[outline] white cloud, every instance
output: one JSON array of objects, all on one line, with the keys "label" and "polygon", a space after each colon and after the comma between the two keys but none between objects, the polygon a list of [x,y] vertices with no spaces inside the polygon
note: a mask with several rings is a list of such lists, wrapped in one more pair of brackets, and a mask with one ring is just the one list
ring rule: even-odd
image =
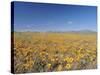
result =
[{"label": "white cloud", "polygon": [[74,23],[71,21],[66,22],[69,24],[70,24]]}]

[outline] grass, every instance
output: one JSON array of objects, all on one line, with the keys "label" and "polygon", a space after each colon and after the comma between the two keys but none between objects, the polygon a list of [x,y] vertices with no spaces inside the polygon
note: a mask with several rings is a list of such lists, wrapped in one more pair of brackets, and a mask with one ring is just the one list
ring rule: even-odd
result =
[{"label": "grass", "polygon": [[14,73],[22,73],[39,72],[44,72],[61,71],[73,70],[90,69],[95,69],[97,66],[97,44],[96,40],[97,40],[96,34],[83,34],[69,33],[65,32],[67,33],[48,32],[14,32],[14,49],[13,47],[14,53]]}]

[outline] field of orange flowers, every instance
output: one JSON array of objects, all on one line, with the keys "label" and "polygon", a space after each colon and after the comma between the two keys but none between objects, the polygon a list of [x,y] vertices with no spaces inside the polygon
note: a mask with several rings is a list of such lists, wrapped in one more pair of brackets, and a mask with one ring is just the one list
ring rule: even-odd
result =
[{"label": "field of orange flowers", "polygon": [[15,32],[14,35],[14,68],[14,72],[17,73],[22,73],[39,72],[44,72],[61,71],[73,70],[90,69],[95,69],[97,66],[97,39],[96,34],[77,34],[71,33],[73,34],[68,33],[64,33],[44,32]]}]

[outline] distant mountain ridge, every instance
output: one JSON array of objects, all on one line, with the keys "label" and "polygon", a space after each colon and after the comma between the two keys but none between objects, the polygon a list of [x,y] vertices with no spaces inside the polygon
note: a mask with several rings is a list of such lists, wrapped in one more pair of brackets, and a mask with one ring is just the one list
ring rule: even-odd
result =
[{"label": "distant mountain ridge", "polygon": [[74,30],[72,31],[48,31],[46,32],[50,32],[63,33],[98,33],[96,31],[90,30],[77,30],[79,31]]},{"label": "distant mountain ridge", "polygon": [[96,31],[88,30],[77,30],[79,31],[74,30],[72,31],[14,31],[17,32],[41,32],[54,33],[69,33],[82,34],[96,34],[97,32]]},{"label": "distant mountain ridge", "polygon": [[69,31],[70,34],[70,32],[73,33],[77,33],[88,34],[92,34],[90,33],[94,34],[98,32],[90,30],[81,30],[79,31]]}]

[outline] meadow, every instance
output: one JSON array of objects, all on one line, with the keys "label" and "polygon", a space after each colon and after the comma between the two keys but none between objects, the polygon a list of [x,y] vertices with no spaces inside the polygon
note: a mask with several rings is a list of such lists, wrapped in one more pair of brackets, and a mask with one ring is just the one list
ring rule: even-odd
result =
[{"label": "meadow", "polygon": [[22,73],[39,72],[44,72],[61,71],[77,70],[88,69],[93,69],[97,68],[97,35],[95,34],[89,33],[91,34],[79,34],[75,33],[61,32],[62,33],[58,32],[14,32],[14,49],[13,47],[14,55],[14,72],[17,73]]}]

